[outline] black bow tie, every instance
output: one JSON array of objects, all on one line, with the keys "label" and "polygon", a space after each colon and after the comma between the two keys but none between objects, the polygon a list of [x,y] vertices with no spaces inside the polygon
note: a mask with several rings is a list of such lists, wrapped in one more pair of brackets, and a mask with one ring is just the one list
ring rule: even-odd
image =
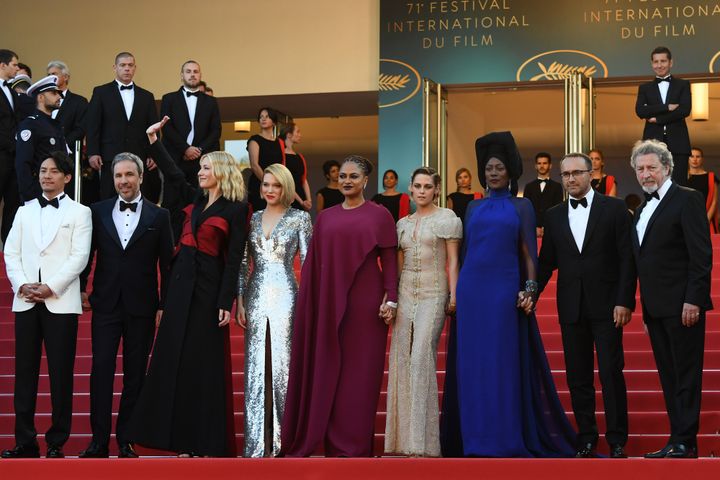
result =
[{"label": "black bow tie", "polygon": [[549,180],[545,179],[538,179],[539,182],[544,184],[545,183]]},{"label": "black bow tie", "polygon": [[658,191],[654,191],[656,192],[650,193],[644,192],[644,197],[645,195],[646,202],[648,202],[653,198],[660,200],[659,194]]},{"label": "black bow tie", "polygon": [[3,85],[9,88],[10,88],[11,84],[12,83],[8,80],[5,80],[3,83]]},{"label": "black bow tie", "polygon": [[663,82],[670,82],[671,78],[671,76],[668,76],[664,78],[658,77],[656,77],[655,81],[658,85],[659,84]]},{"label": "black bow tie", "polygon": [[576,200],[571,198],[569,201],[572,208],[575,209],[580,205],[584,208],[587,208],[588,202],[587,203],[587,198],[583,198],[579,200]]},{"label": "black bow tie", "polygon": [[185,91],[187,97],[193,96],[198,97],[200,93],[200,91],[190,92],[192,91]]},{"label": "black bow tie", "polygon": [[138,204],[137,202],[133,202],[129,203],[128,202],[120,201],[119,208],[121,212],[126,210],[129,209],[133,212],[136,212]]},{"label": "black bow tie", "polygon": [[134,85],[130,84],[132,85],[120,85],[120,91],[125,90],[132,90]]},{"label": "black bow tie", "polygon": [[47,199],[42,195],[38,197],[38,198],[41,208],[44,208],[49,205],[54,207],[55,209],[59,208],[59,200],[63,198],[65,196],[56,197],[50,200]]}]

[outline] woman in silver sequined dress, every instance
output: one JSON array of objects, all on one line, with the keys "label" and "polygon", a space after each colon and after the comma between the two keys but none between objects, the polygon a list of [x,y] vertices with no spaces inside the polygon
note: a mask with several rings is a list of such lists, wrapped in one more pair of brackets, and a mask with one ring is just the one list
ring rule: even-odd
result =
[{"label": "woman in silver sequined dress", "polygon": [[246,249],[239,280],[237,323],[245,329],[245,366],[244,370],[245,434],[244,457],[275,456],[280,450],[280,427],[284,410],[288,378],[293,316],[298,287],[293,267],[295,256],[299,251],[301,263],[304,261],[312,230],[309,213],[289,207],[295,196],[293,178],[288,169],[279,163],[266,167],[260,192],[267,203],[266,208],[253,214]]}]

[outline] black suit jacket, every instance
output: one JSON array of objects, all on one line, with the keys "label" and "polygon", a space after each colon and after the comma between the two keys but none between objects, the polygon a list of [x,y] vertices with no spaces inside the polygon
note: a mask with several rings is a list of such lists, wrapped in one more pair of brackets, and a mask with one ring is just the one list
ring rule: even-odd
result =
[{"label": "black suit jacket", "polygon": [[136,154],[144,161],[148,156],[148,149],[149,145],[145,131],[152,124],[157,122],[158,118],[153,95],[148,91],[134,85],[135,96],[131,116],[128,121],[117,83],[114,79],[111,83],[95,87],[86,115],[87,152],[88,156],[101,155],[104,163],[109,167],[115,155],[121,152],[130,152]]},{"label": "black suit jacket", "polygon": [[[573,323],[578,321],[581,314],[594,318],[606,318],[612,322],[614,306],[622,306],[635,310],[636,272],[633,258],[630,233],[632,220],[623,200],[602,195],[596,192],[591,205],[581,253],[578,249],[570,228],[568,217],[569,202],[565,202],[545,212],[545,227],[539,259],[538,279],[541,290],[545,288],[554,270],[558,269],[557,294],[558,315],[561,323]],[[581,302],[585,301],[581,312]]]},{"label": "black suit jacket", "polygon": [[[120,300],[127,313],[140,316],[154,316],[156,311],[163,306],[171,260],[173,253],[173,243],[169,212],[147,200],[143,201],[139,222],[126,248],[123,250],[112,216],[117,196],[92,205],[93,234],[91,251],[87,267],[81,276],[82,290],[85,291],[94,256],[96,259],[92,293],[89,299],[94,311],[110,313],[116,309]],[[158,264],[160,273],[161,295],[158,299]]]},{"label": "black suit jacket", "polygon": [[[691,113],[691,93],[689,81],[672,76],[666,98],[666,103],[663,103],[657,82],[653,81],[640,85],[638,91],[635,110],[638,117],[646,120],[643,135],[643,140],[654,139],[666,142],[669,150],[674,153],[690,154],[691,148],[687,125],[684,120]],[[669,111],[667,104],[680,104],[674,111]],[[654,117],[658,123],[650,123],[646,121]],[[666,131],[666,138],[662,135]]]},{"label": "black suit jacket", "polygon": [[562,185],[554,180],[548,179],[544,191],[540,190],[540,181],[537,179],[528,183],[524,189],[523,196],[531,201],[535,210],[537,227],[544,227],[544,215],[547,210],[554,206],[563,202],[564,198],[564,193]]},{"label": "black suit jacket", "polygon": [[[191,124],[185,99],[186,95],[182,87],[177,91],[165,94],[162,98],[160,116],[169,116],[170,120],[163,128],[163,144],[176,162],[180,162],[185,151],[190,145],[186,141],[191,128]],[[222,127],[217,99],[200,92],[197,98],[197,104],[194,123],[194,134],[192,145],[198,147],[205,153],[221,149],[219,143]]]},{"label": "black suit jacket", "polygon": [[[673,183],[650,218],[645,231],[642,244],[640,246],[636,228],[632,230],[633,247],[639,279],[642,303],[644,308],[651,317],[657,318],[681,316],[683,303],[693,304],[704,310],[713,309],[710,293],[711,284],[712,250],[708,222],[705,210],[705,202],[701,193]],[[635,227],[647,203],[643,203],[636,212],[633,227]]]},{"label": "black suit jacket", "polygon": [[[7,98],[4,93],[0,91],[0,152],[4,152],[14,157],[15,147],[15,139],[18,120],[16,112],[10,105]],[[18,108],[18,94],[11,88],[10,90],[15,108]]]},{"label": "black suit jacket", "polygon": [[86,98],[67,90],[63,101],[56,117],[63,127],[66,141],[71,151],[75,152],[75,143],[78,139],[81,143],[85,136],[85,127],[84,123],[88,107],[88,102]]}]

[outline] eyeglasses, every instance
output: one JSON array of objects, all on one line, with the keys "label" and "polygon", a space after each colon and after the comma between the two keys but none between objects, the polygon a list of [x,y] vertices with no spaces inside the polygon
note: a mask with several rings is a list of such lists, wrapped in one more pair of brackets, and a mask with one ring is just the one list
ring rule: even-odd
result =
[{"label": "eyeglasses", "polygon": [[582,175],[582,174],[590,172],[590,170],[575,170],[571,171],[561,172],[560,175],[562,179],[567,180],[571,178],[576,178]]}]

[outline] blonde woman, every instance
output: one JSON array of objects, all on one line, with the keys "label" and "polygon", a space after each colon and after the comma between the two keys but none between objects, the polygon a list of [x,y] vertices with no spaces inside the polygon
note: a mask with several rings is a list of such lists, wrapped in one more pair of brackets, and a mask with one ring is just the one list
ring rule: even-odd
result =
[{"label": "blonde woman", "polygon": [[199,188],[190,185],[157,138],[157,134],[169,117],[165,118],[147,129],[152,155],[164,176],[166,192],[169,188],[181,204],[170,207],[184,212],[183,229],[172,265],[164,312],[161,318],[149,370],[133,416],[131,437],[135,442],[148,447],[177,452],[181,456],[235,456],[235,443],[228,325],[237,291],[237,281],[246,239],[247,205],[240,200],[245,196],[242,177],[236,161],[229,153],[218,151],[201,156],[198,177]]},{"label": "blonde woman", "polygon": [[295,255],[299,253],[301,262],[304,262],[312,230],[311,218],[307,212],[290,207],[296,195],[292,173],[282,164],[273,164],[265,168],[260,190],[267,207],[253,214],[246,248],[239,278],[236,322],[245,329],[245,365],[244,369],[245,417],[244,457],[276,456],[280,449],[280,429],[286,398],[294,310],[298,287],[293,267]]}]

